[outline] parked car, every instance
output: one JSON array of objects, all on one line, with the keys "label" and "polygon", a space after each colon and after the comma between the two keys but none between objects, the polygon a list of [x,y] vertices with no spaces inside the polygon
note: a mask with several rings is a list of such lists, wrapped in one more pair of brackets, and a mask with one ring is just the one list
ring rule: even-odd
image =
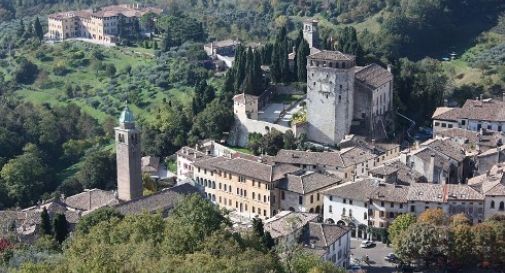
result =
[{"label": "parked car", "polygon": [[368,240],[365,240],[361,242],[360,247],[363,248],[368,248],[373,246],[376,244],[372,241]]},{"label": "parked car", "polygon": [[398,260],[398,259],[394,253],[390,253],[386,256],[385,256],[384,260],[392,263],[396,263]]},{"label": "parked car", "polygon": [[351,264],[349,268],[348,272],[357,272],[361,270],[361,266],[358,264]]}]

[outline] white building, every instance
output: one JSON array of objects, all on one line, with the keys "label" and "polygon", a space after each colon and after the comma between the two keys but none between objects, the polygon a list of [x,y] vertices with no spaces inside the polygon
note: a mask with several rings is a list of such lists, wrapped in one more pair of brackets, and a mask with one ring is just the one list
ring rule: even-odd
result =
[{"label": "white building", "polygon": [[461,128],[477,132],[482,128],[500,132],[504,131],[505,127],[505,111],[502,110],[505,108],[505,102],[494,99],[480,99],[475,100],[467,100],[465,104],[461,107],[457,107],[453,108],[449,107],[438,107],[432,117],[433,121],[433,131],[435,135],[438,130],[443,130],[453,128]]},{"label": "white building", "polygon": [[501,163],[494,166],[486,173],[482,175],[473,178],[468,181],[468,184],[477,190],[485,196],[484,205],[484,218],[486,219],[496,214],[501,215],[505,215],[505,163]]}]

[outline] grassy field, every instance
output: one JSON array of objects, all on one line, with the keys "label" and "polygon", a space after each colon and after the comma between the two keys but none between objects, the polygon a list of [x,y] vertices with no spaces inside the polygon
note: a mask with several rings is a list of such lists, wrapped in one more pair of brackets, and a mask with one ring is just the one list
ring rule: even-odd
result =
[{"label": "grassy field", "polygon": [[[143,120],[153,120],[152,110],[161,105],[164,100],[176,100],[183,103],[189,103],[193,94],[193,88],[182,86],[165,90],[145,80],[135,79],[135,89],[131,90],[132,78],[136,76],[134,71],[156,65],[152,49],[136,48],[104,47],[76,41],[51,45],[47,44],[43,45],[37,50],[29,49],[18,51],[15,57],[7,61],[14,63],[16,58],[23,57],[28,59],[37,65],[39,69],[39,75],[34,84],[23,86],[16,91],[15,95],[27,101],[37,104],[46,103],[52,105],[63,104],[72,102],[80,106],[84,111],[100,121],[104,120],[109,116],[116,116],[125,104],[127,94],[135,93],[142,102],[139,106],[131,105],[132,111]],[[113,65],[117,71],[114,76],[108,76],[104,70],[97,71],[96,62],[92,56],[92,51],[98,51],[104,56],[101,62],[104,66]],[[80,89],[78,96],[69,97],[65,91],[67,86]],[[59,74],[54,71],[57,66],[67,67],[67,73]],[[2,66],[0,70],[7,75],[12,73]],[[212,84],[218,86],[222,85],[221,81],[216,81]],[[132,73],[128,76],[126,71],[131,68]]]}]

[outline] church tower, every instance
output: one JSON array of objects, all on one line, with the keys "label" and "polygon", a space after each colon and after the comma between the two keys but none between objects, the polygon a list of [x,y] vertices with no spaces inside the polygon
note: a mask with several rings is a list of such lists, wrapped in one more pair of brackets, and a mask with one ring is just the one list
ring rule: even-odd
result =
[{"label": "church tower", "polygon": [[355,67],[355,57],[351,55],[346,54],[336,51],[321,51],[307,56],[307,106],[308,138],[313,141],[324,144],[331,145],[338,144],[350,131],[353,115],[354,93]]},{"label": "church tower", "polygon": [[314,19],[308,19],[310,20],[305,20],[303,24],[303,37],[307,42],[309,44],[309,48],[316,48],[319,46],[318,43],[319,38],[318,29],[318,21]]},{"label": "church tower", "polygon": [[133,114],[126,104],[119,120],[119,127],[115,127],[115,135],[117,162],[117,176],[118,198],[123,201],[127,201],[141,197],[143,196],[143,191],[141,173],[141,157],[140,134],[139,130],[135,126],[135,122]]}]

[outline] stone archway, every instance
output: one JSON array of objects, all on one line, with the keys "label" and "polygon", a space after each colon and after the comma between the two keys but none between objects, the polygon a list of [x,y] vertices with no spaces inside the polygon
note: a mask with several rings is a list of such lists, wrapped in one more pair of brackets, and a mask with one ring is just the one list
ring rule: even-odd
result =
[{"label": "stone archway", "polygon": [[292,206],[291,208],[290,206],[289,211],[294,212],[295,212],[295,210]]},{"label": "stone archway", "polygon": [[350,222],[348,225],[351,229],[351,237],[356,237],[357,234],[356,229],[356,225],[354,223]]},{"label": "stone archway", "polygon": [[337,223],[337,225],[342,226],[346,226],[346,224],[343,220],[339,220]]},{"label": "stone archway", "polygon": [[335,221],[333,219],[329,218],[325,220],[325,223],[330,224],[335,224]]},{"label": "stone archway", "polygon": [[316,206],[315,213],[320,213],[320,209],[321,211],[320,207],[321,206]]},{"label": "stone archway", "polygon": [[358,237],[361,238],[366,239],[368,234],[367,233],[367,226],[362,224],[361,223],[358,227]]},{"label": "stone archway", "polygon": [[314,209],[312,208],[310,208],[309,213],[314,213]]}]

